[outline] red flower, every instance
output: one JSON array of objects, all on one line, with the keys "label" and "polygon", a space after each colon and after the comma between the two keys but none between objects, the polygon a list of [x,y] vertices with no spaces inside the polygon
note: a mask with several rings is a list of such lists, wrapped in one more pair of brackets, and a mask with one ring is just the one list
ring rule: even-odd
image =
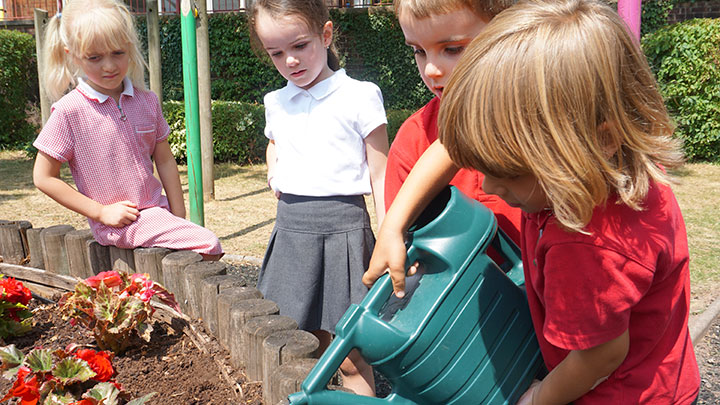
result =
[{"label": "red flower", "polygon": [[118,286],[122,284],[122,279],[119,273],[115,271],[105,271],[107,272],[102,272],[92,277],[86,279],[84,282],[92,288],[96,288],[99,286],[100,282],[104,283],[106,287],[110,288]]},{"label": "red flower", "polygon": [[18,371],[15,382],[12,387],[4,397],[0,401],[3,402],[13,397],[21,398],[20,405],[36,405],[40,397],[36,375],[26,381],[26,377],[30,374],[31,370],[25,366],[21,366]]},{"label": "red flower", "polygon": [[70,403],[69,405],[96,405],[97,403],[97,401],[90,399],[82,399],[82,400],[75,402]]},{"label": "red flower", "polygon": [[30,290],[25,287],[22,283],[11,277],[7,278],[0,279],[0,287],[2,287],[2,294],[4,299],[10,302],[15,303],[20,303],[23,305],[27,305],[30,300],[32,296]]},{"label": "red flower", "polygon": [[82,349],[75,352],[75,356],[87,362],[96,375],[93,379],[100,382],[106,382],[113,376],[114,372],[111,362],[111,358],[108,352],[102,351],[95,351],[91,349]]}]

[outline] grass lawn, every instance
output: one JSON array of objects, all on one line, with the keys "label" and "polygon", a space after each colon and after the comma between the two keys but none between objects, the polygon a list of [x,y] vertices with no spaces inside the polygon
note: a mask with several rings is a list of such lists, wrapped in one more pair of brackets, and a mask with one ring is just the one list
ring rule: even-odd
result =
[{"label": "grass lawn", "polygon": [[[266,165],[241,166],[234,164],[222,163],[215,166],[215,200],[204,203],[205,226],[216,233],[227,253],[262,257],[274,223],[276,198],[266,189]],[[702,164],[689,164],[675,173],[681,183],[673,187],[683,212],[688,232],[691,260],[692,297],[691,310],[694,314],[701,312],[719,295],[714,291],[720,279],[720,165]],[[13,220],[29,220],[36,228],[60,224],[69,224],[79,229],[88,227],[85,218],[64,208],[36,189],[32,182],[32,161],[26,158],[21,151],[0,151],[0,219]],[[180,170],[187,206],[187,168],[181,165]],[[61,173],[63,180],[73,183],[66,164]]]}]

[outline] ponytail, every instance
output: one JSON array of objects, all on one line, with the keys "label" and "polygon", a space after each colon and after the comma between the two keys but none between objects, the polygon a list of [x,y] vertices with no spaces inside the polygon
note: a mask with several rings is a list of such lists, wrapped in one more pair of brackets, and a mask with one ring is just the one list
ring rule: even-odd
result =
[{"label": "ponytail", "polygon": [[44,65],[42,75],[47,92],[51,101],[55,101],[62,97],[70,87],[75,85],[75,73],[71,67],[72,65],[68,59],[70,56],[66,51],[66,44],[62,37],[60,14],[57,14],[49,20],[45,34],[43,51],[44,59]]},{"label": "ponytail", "polygon": [[340,63],[339,58],[335,49],[334,44],[327,48],[327,63],[329,67],[332,71],[336,71],[340,69]]}]

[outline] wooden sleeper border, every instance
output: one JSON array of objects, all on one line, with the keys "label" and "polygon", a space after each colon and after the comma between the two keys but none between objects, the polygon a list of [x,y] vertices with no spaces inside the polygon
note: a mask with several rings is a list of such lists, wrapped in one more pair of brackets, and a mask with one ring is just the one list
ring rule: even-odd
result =
[{"label": "wooden sleeper border", "polygon": [[[180,327],[204,353],[208,337],[193,328],[188,316],[202,320],[206,327],[229,352],[232,367],[245,367],[247,377],[251,380],[262,381],[264,403],[269,404],[285,403],[289,394],[300,390],[300,385],[317,360],[318,343],[317,337],[308,332],[297,329],[297,323],[290,318],[280,315],[276,303],[262,298],[262,294],[255,288],[246,286],[241,278],[227,273],[226,263],[220,262],[204,262],[198,253],[187,251],[174,251],[162,248],[121,249],[113,246],[103,246],[93,239],[89,229],[76,230],[70,225],[58,225],[36,229],[27,221],[0,221],[0,273],[19,279],[38,296],[49,298],[59,291],[72,291],[79,280],[111,269],[149,274],[152,279],[160,282],[175,295],[186,315],[178,313],[158,302],[158,317],[176,328]],[[223,364],[218,363],[222,375],[231,385],[235,386]]]}]

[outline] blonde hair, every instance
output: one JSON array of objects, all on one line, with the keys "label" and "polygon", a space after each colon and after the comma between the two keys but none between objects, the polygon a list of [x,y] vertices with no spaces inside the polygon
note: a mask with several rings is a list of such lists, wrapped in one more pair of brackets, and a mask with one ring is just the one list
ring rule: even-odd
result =
[{"label": "blonde hair", "polygon": [[417,19],[427,18],[436,15],[445,14],[466,8],[476,13],[477,15],[484,16],[490,19],[516,2],[515,0],[394,0],[393,5],[395,13],[399,16],[403,13],[408,12],[413,17]]},{"label": "blonde hair", "polygon": [[589,0],[560,0],[556,1],[529,1],[508,10],[494,19],[467,48],[455,69],[445,90],[439,114],[440,141],[447,149],[452,160],[462,167],[470,167],[497,177],[510,177],[529,173],[537,178],[559,223],[570,230],[579,231],[590,221],[594,208],[605,203],[610,193],[616,193],[620,202],[639,211],[652,181],[667,183],[671,180],[662,167],[681,166],[683,159],[678,142],[671,137],[674,129],[644,55],[615,11],[600,2]]},{"label": "blonde hair", "polygon": [[114,0],[70,0],[61,12],[51,18],[46,29],[44,44],[45,65],[43,75],[50,99],[56,100],[76,84],[76,78],[83,72],[74,62],[74,58],[84,58],[90,50],[108,52],[123,49],[129,53],[129,66],[127,74],[134,86],[145,90],[144,74],[145,63],[139,48],[133,17],[125,4]]}]

